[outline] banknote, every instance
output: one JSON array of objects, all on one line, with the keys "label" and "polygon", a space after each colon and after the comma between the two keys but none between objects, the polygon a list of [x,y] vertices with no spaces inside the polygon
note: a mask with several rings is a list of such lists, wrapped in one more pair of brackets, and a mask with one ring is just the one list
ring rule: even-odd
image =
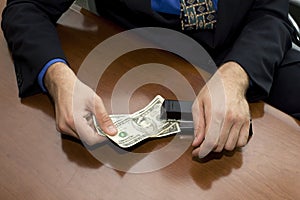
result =
[{"label": "banknote", "polygon": [[163,130],[164,126],[167,122],[160,119],[160,111],[164,98],[158,95],[144,108],[132,114],[127,118],[123,120],[117,121],[115,124],[119,132],[114,136],[107,136],[121,147],[123,148],[127,148],[132,146],[152,136],[153,135],[158,133]]},{"label": "banknote", "polygon": [[[106,135],[101,129],[95,116],[96,115],[92,115],[92,118],[93,124],[98,134],[102,136],[106,136]],[[128,115],[130,114],[118,114],[116,115],[109,115],[113,123],[115,123],[117,121],[122,120],[130,116]]]},{"label": "banknote", "polygon": [[132,146],[148,138],[161,137],[167,136],[173,134],[180,132],[179,123],[175,121],[169,122],[160,118],[161,112],[161,108],[164,98],[159,95],[157,95],[147,106],[140,110],[132,114],[110,115],[111,118],[118,130],[118,132],[115,136],[111,136],[107,135],[103,132],[99,126],[95,117],[93,116],[94,125],[99,135],[106,136],[123,148],[127,148]]},{"label": "banknote", "polygon": [[[152,138],[156,138],[163,137],[178,133],[181,131],[179,124],[180,123],[176,121],[172,121],[170,122],[166,122],[162,128],[163,130],[160,131],[160,132],[150,136]],[[114,123],[117,121],[122,120],[129,117],[129,114],[118,114],[114,115],[110,115],[110,117]],[[94,127],[96,127],[96,131],[97,131],[99,135],[104,136],[106,136],[107,135],[103,132],[98,124],[96,119],[94,115],[93,118]]]},{"label": "banknote", "polygon": [[167,127],[161,131],[156,135],[151,136],[152,138],[156,138],[163,137],[175,134],[181,132],[181,130],[178,122],[174,121],[171,122],[165,123],[169,125],[165,126]]}]

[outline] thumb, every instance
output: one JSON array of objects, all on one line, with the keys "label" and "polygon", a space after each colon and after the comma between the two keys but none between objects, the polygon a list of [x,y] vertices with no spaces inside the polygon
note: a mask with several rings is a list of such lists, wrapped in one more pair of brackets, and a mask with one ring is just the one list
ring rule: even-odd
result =
[{"label": "thumb", "polygon": [[117,129],[111,119],[107,113],[107,112],[101,99],[99,96],[97,96],[95,102],[95,111],[94,113],[101,129],[103,131],[107,134],[112,136],[116,134],[117,134]]}]

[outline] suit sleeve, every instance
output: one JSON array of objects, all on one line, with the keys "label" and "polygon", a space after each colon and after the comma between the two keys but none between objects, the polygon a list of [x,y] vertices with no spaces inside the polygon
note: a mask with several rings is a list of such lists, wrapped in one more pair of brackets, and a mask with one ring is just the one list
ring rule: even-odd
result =
[{"label": "suit sleeve", "polygon": [[230,61],[234,61],[240,64],[248,74],[252,83],[248,90],[247,95],[249,101],[261,100],[267,97],[270,91],[276,70],[280,65],[284,57],[287,50],[291,48],[291,29],[287,22],[288,9],[289,9],[288,1],[284,0],[256,0],[251,9],[247,15],[245,25],[234,44],[231,50],[225,58],[225,62]]},{"label": "suit sleeve", "polygon": [[59,41],[55,25],[60,16],[66,11],[73,2],[73,0],[8,0],[7,5],[2,14],[2,19],[1,26],[14,62],[15,69],[19,91],[19,97],[26,97],[41,92],[41,88],[39,87],[37,78],[39,73],[47,62],[55,58],[60,58],[66,60]]}]

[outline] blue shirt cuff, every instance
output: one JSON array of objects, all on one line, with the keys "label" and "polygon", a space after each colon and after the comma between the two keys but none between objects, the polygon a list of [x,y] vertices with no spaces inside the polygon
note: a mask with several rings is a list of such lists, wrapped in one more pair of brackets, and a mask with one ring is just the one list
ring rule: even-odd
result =
[{"label": "blue shirt cuff", "polygon": [[50,66],[58,62],[61,62],[67,64],[67,63],[64,59],[56,58],[51,60],[50,60],[42,69],[38,75],[38,83],[40,87],[44,93],[47,93],[47,90],[44,84],[44,77],[46,73],[46,72]]}]

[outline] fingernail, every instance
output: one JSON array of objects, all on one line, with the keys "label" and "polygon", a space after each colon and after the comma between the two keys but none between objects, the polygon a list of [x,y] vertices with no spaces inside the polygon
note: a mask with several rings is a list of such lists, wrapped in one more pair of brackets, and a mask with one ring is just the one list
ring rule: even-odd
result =
[{"label": "fingernail", "polygon": [[109,133],[113,134],[117,132],[117,128],[116,130],[115,126],[111,125],[112,126],[108,126],[107,129],[109,132]]}]

